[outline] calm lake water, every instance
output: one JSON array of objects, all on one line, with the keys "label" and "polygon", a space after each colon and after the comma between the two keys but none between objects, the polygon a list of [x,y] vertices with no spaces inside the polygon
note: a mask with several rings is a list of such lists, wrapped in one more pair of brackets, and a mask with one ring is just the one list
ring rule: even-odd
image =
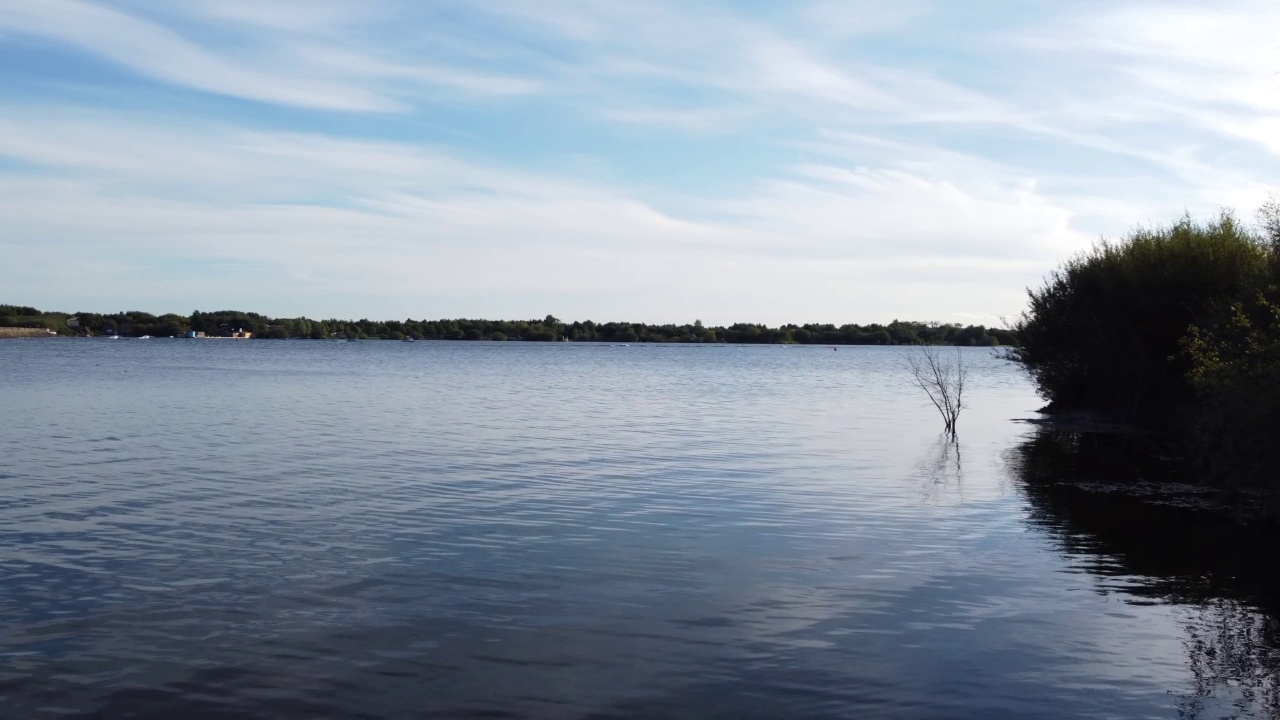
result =
[{"label": "calm lake water", "polygon": [[646,717],[1067,718],[1274,717],[1278,708],[1275,535],[1182,503],[1115,492],[1100,472],[1071,461],[1072,444],[1019,422],[1041,404],[1023,375],[985,349],[963,351],[973,374],[958,446],[943,442],[936,413],[907,381],[901,348],[746,347],[422,342],[191,341],[17,340],[0,344],[0,710],[4,717],[362,717],[617,718]]}]

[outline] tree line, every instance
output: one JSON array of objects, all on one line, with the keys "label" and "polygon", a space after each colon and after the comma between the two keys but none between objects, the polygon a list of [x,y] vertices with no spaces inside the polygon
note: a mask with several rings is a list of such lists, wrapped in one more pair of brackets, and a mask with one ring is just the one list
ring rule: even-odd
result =
[{"label": "tree line", "polygon": [[432,320],[353,320],[268,317],[257,313],[237,311],[194,312],[189,315],[166,314],[158,316],[139,311],[106,314],[87,312],[44,312],[28,306],[0,305],[0,326],[48,328],[62,335],[181,336],[193,331],[221,337],[239,329],[267,339],[376,339],[611,342],[618,343],[740,343],[765,344],[877,345],[938,344],[965,346],[1011,345],[1016,339],[1012,330],[930,322],[893,321],[887,324],[813,324],[772,326],[741,322],[727,326],[708,326],[699,321],[684,325],[585,321],[565,322],[549,315],[542,319],[522,320],[450,319]]}]

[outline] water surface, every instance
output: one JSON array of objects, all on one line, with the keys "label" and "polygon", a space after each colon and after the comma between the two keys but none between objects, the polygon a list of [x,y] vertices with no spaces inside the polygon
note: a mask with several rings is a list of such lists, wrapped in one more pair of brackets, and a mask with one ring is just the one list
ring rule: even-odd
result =
[{"label": "water surface", "polygon": [[[739,347],[427,342],[189,341],[17,340],[0,344],[0,698],[11,717],[837,717],[1272,717],[1277,706],[1273,566],[1226,561],[1273,539],[1182,509],[1060,483],[1049,437],[1018,421],[1040,404],[1023,375],[982,348],[962,351],[973,376],[957,445],[940,438],[937,414],[908,382],[901,348]],[[1188,558],[1186,537],[1215,538],[1215,552]]]}]

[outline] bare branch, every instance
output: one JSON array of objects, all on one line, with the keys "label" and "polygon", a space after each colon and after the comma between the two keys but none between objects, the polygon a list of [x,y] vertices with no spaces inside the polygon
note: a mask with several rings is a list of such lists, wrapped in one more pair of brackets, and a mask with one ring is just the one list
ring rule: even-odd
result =
[{"label": "bare branch", "polygon": [[922,389],[942,417],[945,431],[955,437],[958,418],[964,406],[963,397],[968,372],[959,349],[955,349],[954,359],[945,357],[935,346],[919,346],[906,359],[907,368],[910,372],[915,385]]}]

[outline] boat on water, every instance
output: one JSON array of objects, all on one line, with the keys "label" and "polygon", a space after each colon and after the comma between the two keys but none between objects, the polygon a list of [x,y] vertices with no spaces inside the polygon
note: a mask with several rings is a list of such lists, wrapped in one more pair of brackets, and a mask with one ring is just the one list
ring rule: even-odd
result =
[{"label": "boat on water", "polygon": [[412,338],[410,337],[406,337],[402,339],[402,342],[408,343],[412,343],[416,341]]},{"label": "boat on water", "polygon": [[152,336],[148,335],[143,335],[138,338],[138,339],[143,340],[148,339],[152,339]]}]

